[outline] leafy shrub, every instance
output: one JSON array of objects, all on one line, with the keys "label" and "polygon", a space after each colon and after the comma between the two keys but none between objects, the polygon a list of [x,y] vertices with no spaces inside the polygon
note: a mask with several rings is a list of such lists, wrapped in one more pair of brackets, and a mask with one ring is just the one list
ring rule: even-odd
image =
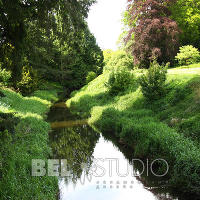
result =
[{"label": "leafy shrub", "polygon": [[8,82],[11,77],[11,72],[1,68],[1,62],[0,65],[0,82],[4,83],[2,84],[4,85],[8,85]]},{"label": "leafy shrub", "polygon": [[86,76],[86,84],[87,84],[93,80],[97,77],[97,74],[95,72],[91,71],[87,73],[89,74]]},{"label": "leafy shrub", "polygon": [[24,68],[23,66],[22,79],[17,85],[19,89],[22,93],[22,94],[26,95],[31,93],[37,89],[39,84],[39,78],[37,72],[38,71],[33,70],[32,67],[25,66]]},{"label": "leafy shrub", "polygon": [[107,64],[107,66],[105,66],[104,70],[109,70],[110,72],[110,70],[122,67],[125,67],[130,70],[131,69],[133,68],[133,57],[129,54],[128,54],[124,51],[115,51],[117,52],[112,53],[112,55]]},{"label": "leafy shrub", "polygon": [[156,100],[162,97],[166,92],[166,83],[165,85],[167,70],[167,66],[160,66],[155,60],[152,64],[151,62],[150,68],[148,69],[147,74],[142,75],[139,79],[139,82],[142,88],[142,92],[145,98],[149,101]]},{"label": "leafy shrub", "polygon": [[176,58],[177,61],[178,59],[179,64],[182,65],[187,65],[196,63],[200,61],[200,53],[197,48],[196,48],[191,45],[188,45],[180,47],[180,51],[175,58]]},{"label": "leafy shrub", "polygon": [[110,73],[108,80],[105,84],[105,86],[109,89],[109,93],[115,95],[119,93],[119,92],[123,92],[127,90],[133,83],[134,85],[135,80],[134,75],[129,71],[125,69],[119,69]]}]

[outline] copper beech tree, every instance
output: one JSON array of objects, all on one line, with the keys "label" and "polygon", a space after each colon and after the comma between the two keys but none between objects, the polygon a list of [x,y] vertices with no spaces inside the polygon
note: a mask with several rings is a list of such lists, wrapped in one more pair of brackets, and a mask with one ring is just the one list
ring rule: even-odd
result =
[{"label": "copper beech tree", "polygon": [[130,27],[128,35],[126,39],[126,42],[132,39],[135,41],[132,44],[131,49],[134,59],[135,64],[138,64],[143,67],[149,67],[150,61],[156,59],[160,63],[165,62],[163,63],[169,62],[173,59],[177,52],[178,46],[179,29],[176,22],[169,18],[171,14],[167,7],[176,0],[143,0],[145,1],[137,0],[128,0],[128,4],[129,26]]}]

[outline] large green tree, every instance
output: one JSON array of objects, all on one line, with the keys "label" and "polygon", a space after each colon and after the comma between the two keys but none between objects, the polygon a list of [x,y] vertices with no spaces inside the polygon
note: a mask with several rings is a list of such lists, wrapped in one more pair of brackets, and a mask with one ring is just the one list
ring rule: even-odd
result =
[{"label": "large green tree", "polygon": [[171,6],[170,10],[172,11],[172,15],[171,17],[176,21],[178,25],[181,30],[180,39],[181,45],[186,45],[190,44],[200,49],[200,1],[198,0],[177,0],[176,3]]},{"label": "large green tree", "polygon": [[96,40],[89,30],[87,24],[84,19],[78,21],[79,25],[77,28],[70,19],[70,17],[66,12],[63,16],[61,9],[59,8],[48,14],[49,19],[47,23],[43,26],[39,28],[37,22],[32,23],[29,25],[28,34],[29,45],[26,54],[28,58],[27,59],[32,66],[39,71],[43,78],[60,82],[63,85],[67,86],[67,88],[71,90],[78,89],[85,83],[85,78],[89,71],[93,71],[98,74],[101,73],[103,61],[103,55],[101,50],[96,43]]},{"label": "large green tree", "polygon": [[[40,20],[44,20],[46,15],[48,11],[56,2],[55,0],[50,1],[46,0],[41,1],[29,0],[9,0],[11,1],[5,0],[0,0],[0,19],[1,39],[1,43],[6,43],[12,46],[12,52],[10,56],[11,62],[12,78],[15,83],[20,80],[21,74],[22,64],[22,60],[25,46],[25,42],[27,26],[27,21]],[[1,52],[7,52],[6,48]],[[3,54],[2,59],[7,55]]]},{"label": "large green tree", "polygon": [[[54,54],[58,54],[56,45],[59,45],[59,52],[65,52],[61,49],[67,41],[76,39],[71,37],[75,32],[81,32],[85,27],[84,22],[90,7],[95,0],[46,0],[41,1],[33,0],[13,0],[9,1],[5,0],[0,0],[0,28],[1,32],[0,36],[1,50],[0,48],[1,54],[0,61],[7,64],[4,59],[9,60],[10,66],[9,66],[12,71],[12,78],[14,83],[20,80],[23,61],[28,57],[32,57],[29,52],[31,45],[34,45],[34,53],[43,52],[42,58],[47,61],[46,64],[53,63]],[[59,42],[55,43],[56,37]],[[60,62],[62,61],[61,55]],[[74,46],[70,47],[74,49]],[[36,60],[40,62],[40,59]],[[50,56],[47,54],[51,53]]]}]

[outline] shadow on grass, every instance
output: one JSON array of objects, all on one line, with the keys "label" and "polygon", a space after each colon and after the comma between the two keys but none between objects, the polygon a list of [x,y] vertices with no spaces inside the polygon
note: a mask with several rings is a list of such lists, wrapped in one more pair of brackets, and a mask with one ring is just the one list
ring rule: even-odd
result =
[{"label": "shadow on grass", "polygon": [[84,118],[90,116],[91,109],[96,106],[102,106],[107,105],[111,103],[114,103],[116,100],[109,95],[108,92],[104,92],[106,93],[100,93],[96,95],[90,95],[86,94],[80,97],[80,99],[76,102],[77,101],[72,101],[70,107],[71,110],[77,112]]},{"label": "shadow on grass", "polygon": [[[138,89],[138,85],[136,85],[129,91],[120,92],[117,96],[115,96],[110,94],[109,91],[99,93],[94,95],[90,95],[85,91],[86,94],[84,94],[77,100],[79,101],[73,100],[70,103],[70,108],[73,112],[77,113],[83,117],[83,118],[87,118],[90,116],[92,108],[96,107],[97,106],[111,106],[118,102],[123,95],[128,95],[134,92]],[[138,100],[134,100],[137,105],[141,104],[141,100],[139,97]]]}]

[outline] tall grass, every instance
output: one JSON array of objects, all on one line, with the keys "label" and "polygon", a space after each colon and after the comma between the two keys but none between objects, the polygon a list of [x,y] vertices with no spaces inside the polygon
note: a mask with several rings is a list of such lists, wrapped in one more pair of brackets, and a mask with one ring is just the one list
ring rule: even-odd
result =
[{"label": "tall grass", "polygon": [[56,91],[39,91],[35,92],[34,96],[24,97],[17,93],[9,89],[0,89],[0,91],[4,93],[5,97],[0,97],[0,120],[7,120],[1,117],[4,116],[11,115],[13,121],[7,126],[13,126],[14,121],[18,119],[17,125],[13,127],[14,132],[0,131],[1,135],[0,147],[1,151],[0,156],[2,166],[0,170],[1,174],[0,191],[0,199],[13,199],[17,200],[26,199],[55,199],[58,191],[57,184],[57,178],[45,176],[43,177],[35,177],[31,176],[31,171],[32,159],[42,159],[46,161],[51,153],[51,150],[48,144],[48,134],[50,127],[48,123],[44,120],[47,112],[51,104],[51,101],[57,100],[57,95]]}]

